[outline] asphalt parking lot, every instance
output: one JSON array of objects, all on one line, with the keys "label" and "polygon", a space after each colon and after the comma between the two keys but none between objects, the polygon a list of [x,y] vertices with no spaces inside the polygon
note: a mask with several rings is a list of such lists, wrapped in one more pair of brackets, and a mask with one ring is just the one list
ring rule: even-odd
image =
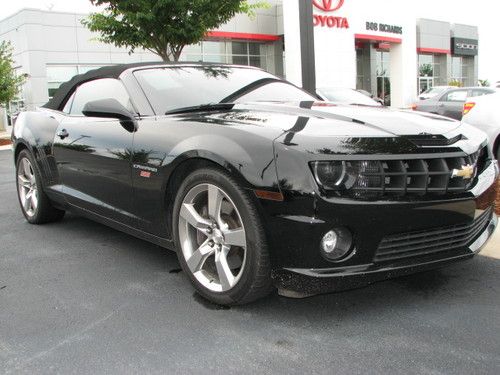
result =
[{"label": "asphalt parking lot", "polygon": [[317,373],[363,373],[500,374],[500,242],[496,238],[483,254],[472,260],[443,269],[376,284],[362,289],[298,300],[288,299],[274,295],[249,306],[226,309],[205,302],[195,294],[187,279],[180,271],[175,255],[158,247],[79,217],[69,215],[60,223],[42,226],[32,226],[26,223],[18,207],[11,151],[0,151],[0,373],[120,373],[286,373],[290,374]]}]

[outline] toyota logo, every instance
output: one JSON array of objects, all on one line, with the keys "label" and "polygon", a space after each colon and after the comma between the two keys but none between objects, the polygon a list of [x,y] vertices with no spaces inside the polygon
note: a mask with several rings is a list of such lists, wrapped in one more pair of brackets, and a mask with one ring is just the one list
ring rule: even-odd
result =
[{"label": "toyota logo", "polygon": [[343,6],[344,0],[323,0],[321,1],[317,0],[313,0],[313,3],[315,7],[322,10],[326,12],[332,12],[337,10]]}]

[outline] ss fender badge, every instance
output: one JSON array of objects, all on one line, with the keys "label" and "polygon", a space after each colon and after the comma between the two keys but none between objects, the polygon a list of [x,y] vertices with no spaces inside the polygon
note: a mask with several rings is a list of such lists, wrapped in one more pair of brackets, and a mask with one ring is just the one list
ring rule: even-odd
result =
[{"label": "ss fender badge", "polygon": [[139,169],[140,171],[139,176],[145,178],[150,178],[152,173],[157,173],[159,169],[152,167],[136,164],[134,164],[133,167],[135,169]]}]

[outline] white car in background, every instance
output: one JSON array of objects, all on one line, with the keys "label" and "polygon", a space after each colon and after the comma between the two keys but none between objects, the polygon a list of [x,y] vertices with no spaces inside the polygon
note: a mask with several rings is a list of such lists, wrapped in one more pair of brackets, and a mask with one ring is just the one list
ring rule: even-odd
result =
[{"label": "white car in background", "polygon": [[473,126],[478,128],[483,131],[488,135],[492,151],[496,158],[500,161],[500,91],[492,94],[469,98],[464,105],[464,115],[462,121]]}]

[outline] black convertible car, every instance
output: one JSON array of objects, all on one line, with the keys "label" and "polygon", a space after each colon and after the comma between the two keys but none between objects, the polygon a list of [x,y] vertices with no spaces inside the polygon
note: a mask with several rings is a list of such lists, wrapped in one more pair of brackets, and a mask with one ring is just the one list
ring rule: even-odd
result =
[{"label": "black convertible car", "polygon": [[40,224],[61,219],[67,209],[177,252],[183,269],[201,295],[219,304],[238,304],[250,302],[277,288],[282,294],[302,296],[351,287],[430,268],[472,257],[486,243],[498,221],[492,210],[498,168],[483,133],[459,122],[428,114],[358,106],[343,106],[321,101],[293,85],[255,68],[204,64],[150,64],[107,66],[76,77],[64,84],[42,109],[20,114],[13,132],[19,201],[29,223]]}]

